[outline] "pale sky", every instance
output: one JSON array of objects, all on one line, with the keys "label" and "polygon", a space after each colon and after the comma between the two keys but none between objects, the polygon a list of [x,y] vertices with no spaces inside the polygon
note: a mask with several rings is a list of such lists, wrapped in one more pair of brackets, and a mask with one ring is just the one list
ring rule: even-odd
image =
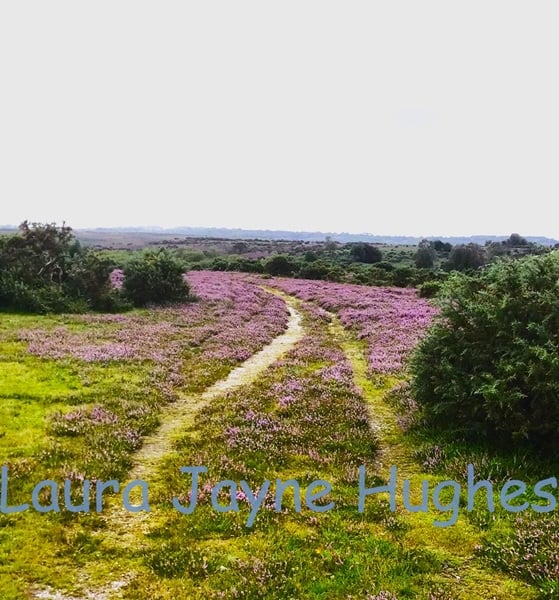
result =
[{"label": "pale sky", "polygon": [[413,235],[525,234],[559,237],[559,7],[557,0],[538,1],[372,0],[206,0],[94,0],[0,0],[0,224],[17,224],[23,220],[66,222],[73,227],[140,225],[233,227]]}]

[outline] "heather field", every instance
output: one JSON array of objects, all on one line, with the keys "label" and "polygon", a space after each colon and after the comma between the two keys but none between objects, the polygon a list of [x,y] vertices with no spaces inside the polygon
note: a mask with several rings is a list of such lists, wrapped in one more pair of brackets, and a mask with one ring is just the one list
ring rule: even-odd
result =
[{"label": "heather field", "polygon": [[[194,270],[186,276],[193,295],[191,302],[164,308],[136,309],[126,313],[44,316],[0,315],[0,464],[5,465],[0,520],[0,598],[10,600],[37,598],[54,600],[275,599],[419,600],[555,598],[559,592],[559,526],[554,513],[490,511],[483,499],[469,511],[463,486],[458,509],[452,505],[451,486],[434,495],[435,486],[448,479],[465,486],[468,463],[474,466],[477,478],[499,485],[514,478],[533,484],[552,472],[555,464],[521,452],[503,454],[489,447],[437,434],[423,423],[409,391],[408,358],[439,313],[433,302],[419,298],[415,289],[375,287]],[[360,497],[360,490],[387,485],[396,468],[398,501],[393,507],[387,492]],[[112,481],[122,489],[99,494],[99,483]],[[408,480],[407,505],[401,501],[403,480]],[[121,490],[130,482],[127,507]],[[117,272],[112,285],[121,285]]]}]

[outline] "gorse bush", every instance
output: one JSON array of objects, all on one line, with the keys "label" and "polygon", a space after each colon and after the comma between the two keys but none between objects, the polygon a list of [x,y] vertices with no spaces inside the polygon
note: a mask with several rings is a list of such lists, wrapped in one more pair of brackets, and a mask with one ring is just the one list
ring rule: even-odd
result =
[{"label": "gorse bush", "polygon": [[265,272],[273,276],[290,276],[297,268],[297,264],[291,257],[281,254],[276,254],[266,261],[264,268]]},{"label": "gorse bush", "polygon": [[446,266],[450,270],[465,271],[470,270],[474,270],[482,266],[486,262],[485,249],[475,243],[471,243],[467,245],[457,245],[450,252]]},{"label": "gorse bush", "polygon": [[443,283],[439,281],[426,281],[420,285],[418,290],[420,298],[432,298],[436,296],[439,292]]},{"label": "gorse bush", "polygon": [[431,421],[446,424],[470,434],[489,437],[498,442],[524,441],[544,451],[559,448],[559,251],[542,256],[530,257],[516,261],[500,261],[478,275],[452,274],[440,293],[441,313],[439,319],[418,347],[412,361],[412,393]]},{"label": "gorse bush", "polygon": [[144,306],[150,303],[168,303],[186,301],[189,297],[189,287],[183,276],[185,268],[182,262],[175,257],[170,251],[163,249],[147,252],[142,256],[130,262],[124,270],[124,283],[123,288],[125,296],[136,306]]}]

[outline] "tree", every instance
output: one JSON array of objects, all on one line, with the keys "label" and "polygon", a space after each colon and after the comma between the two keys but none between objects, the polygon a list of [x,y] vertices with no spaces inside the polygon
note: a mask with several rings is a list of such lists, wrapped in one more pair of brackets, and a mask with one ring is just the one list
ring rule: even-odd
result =
[{"label": "tree", "polygon": [[434,261],[436,257],[436,253],[431,244],[428,240],[422,240],[418,245],[418,249],[415,256],[415,263],[418,268],[432,268],[434,265]]},{"label": "tree", "polygon": [[246,253],[249,249],[249,245],[244,241],[237,241],[232,244],[231,250],[233,254],[241,254]]},{"label": "tree", "polygon": [[73,296],[83,298],[89,308],[98,311],[115,311],[130,308],[121,297],[119,290],[112,284],[110,276],[115,266],[112,260],[88,249],[77,256],[70,267],[67,287]]},{"label": "tree", "polygon": [[502,243],[510,247],[518,247],[529,246],[530,244],[525,238],[521,236],[517,233],[512,233],[507,240]]},{"label": "tree", "polygon": [[326,236],[325,239],[324,248],[327,253],[332,256],[336,251],[338,247],[338,243],[334,240],[333,240],[331,236]]},{"label": "tree", "polygon": [[361,242],[351,245],[350,254],[351,258],[356,262],[360,262],[370,264],[376,263],[382,261],[382,253],[379,248],[367,243]]},{"label": "tree", "polygon": [[516,261],[499,260],[483,272],[472,275],[452,273],[440,292],[441,312],[439,319],[418,347],[412,359],[413,395],[432,422],[462,430],[471,435],[483,436],[503,442],[526,441],[543,450],[557,450],[559,446],[559,349],[559,297],[556,290],[559,277],[559,251],[545,255],[523,258]]},{"label": "tree", "polygon": [[431,241],[431,245],[436,252],[442,254],[449,254],[452,249],[452,244],[448,243],[445,243],[440,240],[436,240],[432,242]]},{"label": "tree", "polygon": [[509,251],[507,247],[504,242],[499,242],[493,241],[495,242],[486,242],[485,249],[487,254],[490,259],[496,259],[494,258],[505,256]]},{"label": "tree", "polygon": [[54,283],[61,285],[67,276],[67,270],[73,257],[80,252],[79,244],[72,234],[72,230],[64,224],[59,228],[55,223],[44,224],[24,222],[19,226],[18,235],[11,236],[4,242],[0,259],[0,268],[10,270],[20,281],[37,287],[40,282],[47,284]]},{"label": "tree", "polygon": [[123,287],[125,295],[135,306],[144,306],[150,303],[161,304],[185,301],[189,299],[189,287],[184,277],[184,265],[169,251],[165,249],[159,249],[155,251],[148,251],[142,256],[131,261],[124,270],[124,282]]},{"label": "tree", "polygon": [[73,235],[71,228],[63,224],[60,228],[54,223],[44,224],[24,222],[20,225],[18,233],[0,241],[0,307],[15,310],[43,313],[48,312],[71,312],[87,310],[87,302],[73,293],[71,270],[73,264],[83,251]]},{"label": "tree", "polygon": [[268,259],[264,267],[265,272],[273,276],[291,276],[298,266],[290,257],[283,254],[277,254]]},{"label": "tree", "polygon": [[449,256],[447,264],[448,268],[453,270],[464,271],[474,269],[476,269],[485,264],[485,253],[483,248],[477,244],[473,243],[466,245],[460,245],[454,246]]}]

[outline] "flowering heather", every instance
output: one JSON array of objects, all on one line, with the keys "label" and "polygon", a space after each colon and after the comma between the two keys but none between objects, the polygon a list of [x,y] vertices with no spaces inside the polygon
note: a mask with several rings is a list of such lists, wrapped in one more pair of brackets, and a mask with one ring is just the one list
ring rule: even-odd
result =
[{"label": "flowering heather", "polygon": [[315,302],[321,308],[338,314],[344,326],[356,330],[359,338],[365,340],[368,346],[368,364],[371,372],[384,374],[395,373],[401,369],[405,360],[431,322],[438,310],[427,301],[419,298],[414,290],[402,288],[374,287],[306,280],[284,279],[271,280],[272,285],[303,300]]},{"label": "flowering heather", "polygon": [[330,337],[327,323],[312,310],[307,313],[305,305],[304,311],[310,324],[304,339],[269,369],[265,378],[248,387],[230,393],[203,410],[198,419],[197,430],[204,432],[203,438],[211,441],[211,456],[180,457],[184,464],[207,464],[215,478],[233,477],[230,466],[215,462],[215,456],[226,456],[246,467],[239,469],[245,478],[260,458],[265,457],[262,466],[266,469],[287,465],[296,456],[299,465],[306,460],[309,468],[332,463],[346,467],[369,461],[374,454],[377,442],[369,425],[367,408],[354,382],[351,364],[341,348],[336,345]]},{"label": "flowering heather", "polygon": [[211,333],[211,340],[205,352],[205,358],[236,363],[244,361],[283,332],[287,324],[288,312],[283,300],[263,290],[252,281],[227,273],[194,271],[188,274],[188,279],[192,292],[206,305],[211,305],[214,314],[220,319],[208,326]]},{"label": "flowering heather", "polygon": [[112,271],[109,276],[110,282],[113,288],[117,290],[121,290],[123,286],[124,280],[124,272],[120,269],[117,268]]},{"label": "flowering heather", "polygon": [[477,547],[478,553],[492,566],[525,580],[532,582],[559,581],[559,520],[554,513],[544,515],[530,513],[517,515],[509,532],[493,535],[489,535],[482,546]]},{"label": "flowering heather", "polygon": [[[177,441],[177,452],[165,465],[166,480],[158,501],[166,502],[171,496],[179,497],[183,504],[191,500],[179,471],[178,465],[205,465],[209,471],[201,477],[196,520],[177,519],[171,514],[160,526],[157,535],[198,552],[205,552],[207,539],[227,548],[230,556],[252,556],[246,580],[236,560],[221,559],[195,582],[206,598],[238,597],[230,592],[242,582],[240,598],[267,597],[274,598],[311,597],[300,593],[311,580],[318,582],[325,595],[336,589],[342,573],[359,569],[370,561],[370,544],[355,543],[365,535],[363,530],[345,534],[346,522],[334,521],[334,525],[303,508],[300,513],[294,510],[296,491],[287,491],[281,510],[277,511],[274,485],[268,489],[256,517],[253,537],[245,524],[250,510],[245,492],[237,487],[234,492],[239,512],[216,516],[210,504],[210,486],[222,480],[247,481],[254,495],[262,489],[262,481],[279,479],[300,481],[302,494],[312,480],[321,479],[332,482],[335,492],[318,504],[333,500],[342,515],[355,511],[355,485],[358,465],[374,463],[377,447],[375,431],[370,425],[367,405],[355,386],[350,362],[333,336],[327,319],[303,303],[298,309],[303,314],[304,338],[268,369],[264,376],[216,399],[200,411],[193,426],[197,436],[188,435]],[[362,581],[356,578],[347,591],[363,594]],[[228,495],[218,499],[224,506],[231,500]]]},{"label": "flowering heather", "polygon": [[[113,362],[126,364],[147,362],[149,373],[145,383],[146,393],[159,401],[173,402],[180,390],[188,392],[200,391],[226,375],[235,366],[259,350],[285,329],[288,313],[283,300],[263,290],[252,282],[219,273],[195,273],[189,281],[199,301],[166,308],[158,308],[120,315],[75,315],[62,317],[62,324],[56,327],[27,329],[18,331],[18,339],[27,343],[27,351],[39,357],[49,359],[76,359],[93,365]],[[71,430],[73,425],[66,421],[67,428]]]},{"label": "flowering heather", "polygon": [[64,325],[49,329],[27,329],[19,332],[19,339],[28,343],[28,350],[31,354],[50,359],[74,358],[88,362],[122,360],[149,360],[168,365],[181,362],[182,356],[187,349],[203,346],[204,359],[216,359],[234,364],[244,360],[269,342],[284,330],[287,320],[287,311],[282,300],[262,290],[252,283],[223,274],[196,272],[187,277],[199,301],[170,308],[156,308],[146,312],[126,315],[85,315],[72,317],[73,323],[87,325],[78,329]]}]

